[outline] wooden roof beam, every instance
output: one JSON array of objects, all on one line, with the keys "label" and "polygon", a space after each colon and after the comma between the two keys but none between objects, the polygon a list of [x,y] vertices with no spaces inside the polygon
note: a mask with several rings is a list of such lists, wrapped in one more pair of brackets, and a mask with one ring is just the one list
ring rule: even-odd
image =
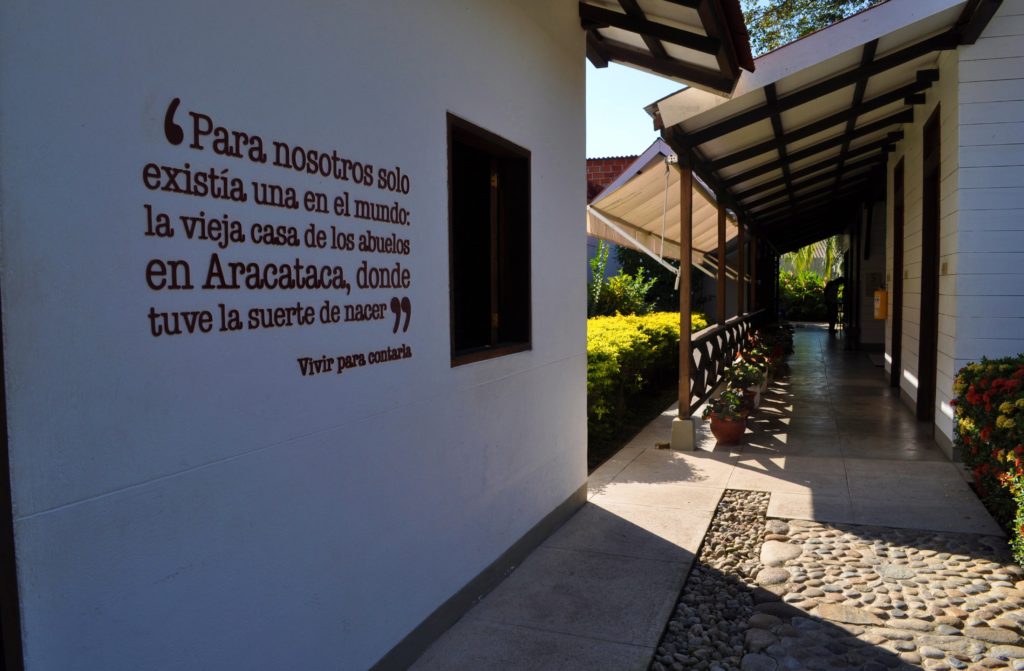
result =
[{"label": "wooden roof beam", "polygon": [[795,207],[795,199],[787,154],[786,145],[783,139],[785,134],[782,126],[781,117],[777,110],[777,96],[775,83],[771,83],[764,88],[765,96],[771,110],[770,119],[774,137],[777,142],[776,148],[787,192],[789,197],[790,205]]},{"label": "wooden roof beam", "polygon": [[[856,83],[851,104],[852,109],[857,110],[862,104],[868,80],[864,79]],[[861,64],[862,68],[868,67],[873,60],[879,40],[875,39],[864,45]],[[850,140],[848,139],[841,145],[840,156],[836,178],[836,187],[837,189],[842,172],[842,168],[849,150]],[[855,112],[846,123],[845,133],[848,137],[855,128],[859,112]]]},{"label": "wooden roof beam", "polygon": [[[777,109],[779,113],[851,85],[859,81],[893,68],[937,50],[944,50],[956,48],[958,41],[958,35],[951,31],[947,31],[875,60],[866,68],[855,68],[818,83],[779,98],[777,102]],[[690,133],[684,133],[684,138],[689,146],[697,146],[757,122],[769,118],[770,112],[765,104]]]},{"label": "wooden roof beam", "polygon": [[[878,96],[868,101],[863,101],[859,106],[838,112],[794,130],[787,132],[781,140],[787,144],[806,138],[867,113],[901,100],[906,104],[919,104],[916,95],[930,87],[932,82],[925,73],[938,73],[937,69],[918,71],[918,78],[914,83],[903,86]],[[775,137],[729,155],[710,162],[708,167],[714,171],[749,159],[776,149],[778,141]]]},{"label": "wooden roof beam", "polygon": [[832,216],[837,210],[841,212],[853,212],[860,202],[857,191],[853,191],[839,200],[828,200],[817,205],[801,214],[799,218],[778,220],[774,229],[769,229],[768,233],[774,240],[779,241],[779,247],[786,251],[799,248],[829,236],[844,229],[849,223],[849,219],[842,216]]},{"label": "wooden roof beam", "polygon": [[[851,158],[875,151],[882,150],[883,154],[904,137],[902,131],[891,133],[885,138],[862,146],[850,151],[847,157]],[[798,179],[805,176],[813,174],[838,162],[838,156],[834,156],[792,172],[793,179]],[[741,202],[750,197],[784,184],[784,179],[780,177],[751,188],[734,196]]]},{"label": "wooden roof beam", "polygon": [[747,218],[747,210],[731,194],[722,181],[705,167],[705,162],[696,150],[679,146],[675,143],[674,132],[679,130],[675,128],[662,130],[662,137],[679,156],[683,156],[692,167],[693,171],[705,185],[709,187],[714,194],[716,201],[733,211],[738,219]]},{"label": "wooden roof beam", "polygon": [[604,68],[608,67],[609,61],[608,57],[604,54],[599,40],[593,30],[588,30],[586,34],[586,56],[593,66],[597,68]]},{"label": "wooden roof beam", "polygon": [[1002,3],[1002,0],[969,0],[954,29],[958,32],[961,44],[971,45],[975,43]]},{"label": "wooden roof beam", "polygon": [[[696,9],[703,25],[707,28],[711,28],[716,35],[723,36],[730,33],[725,26],[724,19],[721,15],[721,7],[709,0],[700,0]],[[739,66],[737,62],[737,56],[732,49],[733,45],[725,40],[721,40],[718,48],[714,53],[719,70],[731,77],[735,81],[739,76]]]},{"label": "wooden roof beam", "polygon": [[725,93],[731,91],[733,84],[731,79],[719,72],[705,68],[691,65],[685,62],[673,59],[661,59],[639,49],[607,40],[602,40],[595,35],[595,40],[599,44],[601,53],[610,61],[615,61],[632,64],[652,71],[686,80],[711,89]]},{"label": "wooden roof beam", "polygon": [[[798,161],[842,144],[847,138],[854,139],[872,134],[893,125],[913,122],[913,108],[901,111],[879,120],[855,129],[852,133],[839,135],[793,153],[789,157],[789,161]],[[780,168],[780,161],[775,160],[726,179],[723,182],[728,186],[732,186]]]},{"label": "wooden roof beam", "polygon": [[[642,40],[653,56],[663,59],[669,59],[670,57],[667,51],[659,38],[640,30],[636,30],[640,35]],[[645,15],[636,0],[619,0],[619,4],[629,17],[637,21],[644,23],[648,23]]]},{"label": "wooden roof beam", "polygon": [[585,27],[589,28],[610,26],[637,33],[644,38],[645,43],[654,55],[664,58],[668,56],[659,40],[712,55],[716,54],[721,46],[721,40],[658,23],[648,20],[636,0],[618,0],[625,13],[618,12],[580,2],[579,13]]},{"label": "wooden roof beam", "polygon": [[[788,203],[781,206],[776,206],[751,214],[765,227],[769,227],[781,219],[786,218],[786,214],[789,210]],[[839,196],[830,184],[829,186],[798,196],[798,205],[806,211],[807,205],[822,199],[831,199]],[[859,175],[841,184],[840,192],[845,194],[855,187],[859,187],[868,182],[870,178],[870,174]]]},{"label": "wooden roof beam", "polygon": [[[816,175],[804,181],[791,183],[793,192],[812,185],[836,179],[845,172],[850,172],[886,161],[888,155],[884,152],[880,152],[860,161],[838,166],[836,170]],[[756,200],[743,203],[747,209],[754,209],[760,206],[773,201],[785,194],[787,190],[780,190]]]}]

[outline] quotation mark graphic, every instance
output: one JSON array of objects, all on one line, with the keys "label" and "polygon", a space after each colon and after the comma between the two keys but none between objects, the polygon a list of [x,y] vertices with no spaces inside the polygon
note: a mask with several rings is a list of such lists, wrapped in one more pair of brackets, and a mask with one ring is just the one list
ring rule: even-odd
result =
[{"label": "quotation mark graphic", "polygon": [[167,140],[174,145],[180,145],[184,138],[184,132],[181,126],[175,123],[174,118],[178,107],[180,103],[180,98],[175,97],[171,102],[166,111],[164,122],[164,130]]},{"label": "quotation mark graphic", "polygon": [[405,312],[405,321],[401,331],[406,332],[408,329],[411,316],[411,301],[407,296],[400,299],[397,297],[393,297],[390,303],[390,307],[395,316],[395,321],[393,329],[393,333],[398,333],[402,313]]}]

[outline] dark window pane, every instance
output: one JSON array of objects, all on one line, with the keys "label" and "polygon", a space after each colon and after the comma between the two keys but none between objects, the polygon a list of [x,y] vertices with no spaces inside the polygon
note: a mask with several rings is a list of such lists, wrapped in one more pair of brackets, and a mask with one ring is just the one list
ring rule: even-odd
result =
[{"label": "dark window pane", "polygon": [[530,309],[530,152],[499,137],[449,115],[450,260],[452,337],[453,365],[529,348],[531,336]]}]

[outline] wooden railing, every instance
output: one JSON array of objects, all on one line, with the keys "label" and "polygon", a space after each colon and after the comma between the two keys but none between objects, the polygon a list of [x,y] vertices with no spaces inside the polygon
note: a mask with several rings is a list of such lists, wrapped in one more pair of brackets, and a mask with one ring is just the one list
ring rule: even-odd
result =
[{"label": "wooden railing", "polygon": [[725,370],[736,357],[748,333],[764,319],[768,312],[762,310],[728,319],[725,324],[711,326],[693,334],[691,338],[690,365],[691,374],[690,385],[690,414],[707,401],[723,378]]}]

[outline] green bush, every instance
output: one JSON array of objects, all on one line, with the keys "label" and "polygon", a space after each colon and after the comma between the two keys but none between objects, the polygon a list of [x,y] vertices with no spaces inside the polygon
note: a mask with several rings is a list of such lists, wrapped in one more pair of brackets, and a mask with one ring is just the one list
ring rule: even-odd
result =
[{"label": "green bush", "polygon": [[779,302],[781,310],[786,319],[798,321],[813,321],[822,322],[827,320],[827,313],[824,297],[824,278],[812,271],[805,271],[798,273],[783,271],[779,274],[780,288]]},{"label": "green bush", "polygon": [[647,296],[655,282],[655,278],[648,278],[644,267],[639,267],[632,274],[620,269],[616,275],[606,279],[605,274],[609,251],[608,245],[602,241],[598,245],[596,256],[589,261],[592,278],[588,288],[588,316],[602,316],[647,314],[653,311],[655,303],[648,301]]},{"label": "green bush", "polygon": [[[587,379],[589,429],[596,434],[609,433],[617,426],[630,398],[643,390],[653,381],[678,380],[679,313],[660,312],[646,315],[625,315],[595,317],[588,320],[587,339],[588,368]],[[691,316],[691,330],[696,331],[707,327],[707,321],[703,316],[694,312]]]},{"label": "green bush", "polygon": [[655,311],[678,311],[679,301],[679,293],[675,286],[675,275],[646,254],[637,250],[619,246],[616,251],[617,259],[623,271],[627,274],[636,276],[641,269],[645,271],[645,277],[650,278],[652,285],[646,295],[646,301],[652,303]]},{"label": "green bush", "polygon": [[991,360],[983,358],[980,363],[969,364],[958,372],[954,385],[956,397],[951,404],[955,406],[954,442],[972,472],[978,494],[996,519],[1008,529],[1015,558],[1024,566],[1024,353],[1015,356]]}]

